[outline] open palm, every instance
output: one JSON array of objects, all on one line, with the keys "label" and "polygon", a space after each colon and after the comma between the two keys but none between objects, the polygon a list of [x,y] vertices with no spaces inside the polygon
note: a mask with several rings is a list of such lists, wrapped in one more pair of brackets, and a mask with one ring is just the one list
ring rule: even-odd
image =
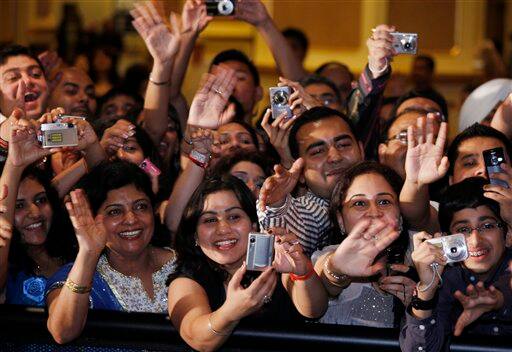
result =
[{"label": "open palm", "polygon": [[75,231],[80,248],[96,253],[101,253],[107,241],[107,232],[103,223],[103,215],[98,215],[95,219],[93,216],[87,199],[82,189],[79,189],[71,192],[71,202],[67,202],[66,206]]},{"label": "open palm", "polygon": [[177,22],[174,15],[171,13],[171,31],[167,26],[151,2],[147,1],[144,5],[136,4],[134,9],[130,12],[134,19],[132,24],[144,41],[148,50],[155,61],[160,62],[166,62],[172,59],[179,49],[179,43],[180,39]]},{"label": "open palm", "polygon": [[417,126],[410,126],[407,131],[408,141],[408,146],[405,163],[406,177],[413,182],[421,184],[429,184],[438,180],[444,176],[448,169],[448,161],[447,157],[443,156],[445,143],[446,143],[447,127],[446,123],[441,123],[438,136],[434,144],[433,125],[433,118],[430,117],[426,119],[426,128],[425,125],[425,117],[419,117]]}]

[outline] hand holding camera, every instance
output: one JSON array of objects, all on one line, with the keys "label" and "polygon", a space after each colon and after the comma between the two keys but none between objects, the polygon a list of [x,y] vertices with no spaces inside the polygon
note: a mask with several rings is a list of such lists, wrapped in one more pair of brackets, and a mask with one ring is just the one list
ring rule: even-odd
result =
[{"label": "hand holding camera", "polygon": [[[424,291],[417,294],[423,300],[429,300],[433,298],[436,291],[437,291],[439,280],[435,271],[436,270],[439,276],[441,275],[447,262],[447,259],[443,250],[443,246],[429,242],[428,240],[434,239],[438,242],[442,235],[438,232],[434,237],[426,232],[419,232],[413,236],[414,250],[412,253],[412,259],[418,273],[423,288],[425,289],[424,285],[431,285]],[[433,269],[432,264],[437,262],[437,269]]]},{"label": "hand holding camera", "polygon": [[369,53],[368,62],[370,70],[375,78],[376,78],[383,74],[387,68],[392,57],[396,56],[396,53],[393,47],[393,37],[391,33],[395,32],[395,27],[382,24],[372,30],[372,34],[367,41],[368,53]]},{"label": "hand holding camera", "polygon": [[190,31],[197,34],[203,31],[211,20],[214,18],[207,12],[207,7],[210,2],[206,0],[206,4],[199,0],[187,0],[184,5],[182,12],[181,23],[181,30],[183,34]]},{"label": "hand holding camera", "polygon": [[273,293],[278,282],[278,279],[274,269],[271,266],[266,269],[245,289],[241,283],[247,268],[244,263],[233,275],[228,284],[226,292],[226,300],[221,309],[226,310],[224,315],[233,321],[238,321],[260,309],[264,304],[268,302]]},{"label": "hand holding camera", "polygon": [[486,172],[489,179],[490,183],[484,186],[484,196],[494,200],[500,204],[500,214],[504,221],[510,226],[512,225],[512,189],[510,186],[512,183],[512,167],[507,162],[502,148],[496,148],[484,151],[484,160],[486,167]]},{"label": "hand holding camera", "polygon": [[236,4],[236,10],[234,16],[235,18],[249,23],[257,27],[264,25],[267,22],[272,20],[264,4],[259,0],[239,0]]},{"label": "hand holding camera", "polygon": [[299,276],[303,276],[307,274],[312,266],[310,259],[303,253],[303,249],[296,235],[287,231],[285,228],[273,228],[268,232],[272,231],[272,233],[275,237],[275,255],[273,263],[273,266],[277,272],[284,273],[291,273]]},{"label": "hand holding camera", "polygon": [[295,120],[296,119],[286,119],[286,115],[284,114],[271,121],[272,111],[267,109],[261,122],[261,126],[268,136],[270,142],[279,154],[281,160],[281,164],[287,169],[291,167],[294,161],[288,143],[290,130]]}]

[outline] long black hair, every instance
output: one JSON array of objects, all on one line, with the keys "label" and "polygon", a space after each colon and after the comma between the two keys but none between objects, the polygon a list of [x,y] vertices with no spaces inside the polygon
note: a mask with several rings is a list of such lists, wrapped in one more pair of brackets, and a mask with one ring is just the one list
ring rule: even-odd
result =
[{"label": "long black hair", "polygon": [[213,297],[224,297],[224,282],[228,279],[229,275],[219,264],[213,261],[206,256],[200,247],[196,245],[196,231],[200,217],[203,212],[205,201],[210,194],[222,191],[232,191],[239,202],[242,209],[248,216],[253,224],[257,224],[257,216],[254,197],[251,192],[243,182],[235,177],[228,175],[222,178],[218,177],[210,178],[203,181],[195,191],[185,209],[177,233],[175,247],[178,259],[176,272],[170,275],[167,284],[179,277],[188,277],[198,282],[201,286],[211,288],[214,292]]},{"label": "long black hair", "polygon": [[[20,180],[20,183],[29,178],[34,180],[44,188],[48,202],[52,209],[52,214],[51,223],[44,246],[45,249],[50,257],[61,260],[63,262],[69,262],[74,260],[78,250],[78,246],[71,222],[67,213],[64,209],[58,195],[58,193],[51,184],[51,180],[48,175],[42,172],[34,166],[32,166],[24,170]],[[13,233],[9,256],[10,271],[15,274],[22,271],[30,275],[35,273],[38,264],[28,255],[26,243],[25,245],[21,238],[21,234],[13,225]]]}]

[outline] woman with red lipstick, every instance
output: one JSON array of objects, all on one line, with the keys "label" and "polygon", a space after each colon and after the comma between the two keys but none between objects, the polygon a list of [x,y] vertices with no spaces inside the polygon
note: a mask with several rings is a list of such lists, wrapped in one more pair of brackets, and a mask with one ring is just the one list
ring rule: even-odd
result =
[{"label": "woman with red lipstick", "polygon": [[176,274],[171,275],[168,296],[168,310],[171,320],[183,339],[193,348],[199,350],[214,350],[222,345],[241,321],[259,322],[263,324],[301,320],[301,315],[311,318],[319,318],[327,307],[327,297],[320,280],[295,236],[282,229],[272,229],[276,236],[274,264],[257,276],[246,270],[245,262],[249,232],[257,230],[257,218],[254,199],[250,191],[242,181],[231,175],[221,179],[215,178],[204,181],[198,188],[185,209],[176,240],[178,263]]},{"label": "woman with red lipstick", "polygon": [[65,343],[77,337],[86,323],[88,308],[161,313],[166,312],[167,302],[167,290],[164,279],[175,270],[175,251],[154,245],[160,240],[161,232],[153,210],[155,199],[149,179],[145,173],[133,163],[118,161],[100,165],[91,171],[80,184],[81,188],[71,192],[71,201],[66,203],[79,245],[79,250],[74,262],[63,267],[47,282],[48,328],[57,343]]},{"label": "woman with red lipstick", "polygon": [[[499,204],[485,196],[484,187],[488,182],[483,178],[473,177],[449,187],[444,195],[439,207],[439,220],[442,231],[451,234],[460,233],[465,235],[469,257],[459,264],[449,267],[445,267],[446,261],[442,249],[425,241],[433,237],[425,232],[415,234],[412,257],[420,278],[415,295],[406,315],[406,323],[402,328],[400,345],[404,351],[420,350],[437,351],[448,351],[452,335],[459,336],[463,330],[481,335],[511,335],[512,331],[509,323],[512,319],[512,308],[509,263],[512,258],[512,251],[504,246],[508,227],[501,217]],[[434,262],[438,264],[438,273],[442,275],[442,282],[430,265]]]}]

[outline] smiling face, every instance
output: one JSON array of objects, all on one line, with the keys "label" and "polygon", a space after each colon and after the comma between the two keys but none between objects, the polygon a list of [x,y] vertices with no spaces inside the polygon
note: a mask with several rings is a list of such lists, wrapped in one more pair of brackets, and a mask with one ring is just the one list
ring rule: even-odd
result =
[{"label": "smiling face", "polygon": [[88,75],[84,72],[75,68],[65,68],[62,77],[59,83],[51,93],[49,101],[49,108],[64,107],[66,114],[67,114],[92,118],[96,110],[96,98],[94,84]]},{"label": "smiling face", "polygon": [[[450,231],[452,234],[459,233],[466,233],[466,239],[470,257],[464,261],[464,265],[473,272],[480,274],[485,274],[495,267],[498,263],[505,249],[505,232],[506,225],[500,224],[498,218],[489,207],[483,205],[476,208],[467,208],[454,213],[450,226]],[[477,227],[481,230],[473,229]]]},{"label": "smiling face", "polygon": [[299,148],[299,156],[304,158],[305,163],[304,170],[304,175],[307,186],[314,194],[324,198],[330,198],[333,189],[343,171],[357,162],[363,160],[363,154],[362,147],[357,141],[350,129],[348,124],[341,118],[337,116],[332,116],[313,122],[307,123],[300,127],[296,134],[296,138]]},{"label": "smiling face", "polygon": [[224,190],[209,194],[205,200],[203,210],[198,222],[196,231],[198,244],[205,255],[213,261],[221,265],[227,270],[238,268],[245,258],[247,247],[248,234],[254,227],[249,217],[242,208],[240,203],[233,192],[228,190]]},{"label": "smiling face", "polygon": [[21,242],[29,245],[36,246],[43,245],[45,242],[52,223],[53,210],[50,204],[44,188],[38,181],[30,177],[26,177],[21,182],[18,191],[15,208],[14,226],[21,235]]},{"label": "smiling face", "polygon": [[477,176],[487,178],[487,177],[483,155],[483,151],[490,149],[501,147],[504,151],[506,163],[510,165],[510,158],[503,143],[498,139],[490,137],[474,137],[464,141],[459,145],[456,159],[453,163],[453,174],[449,178],[450,185],[460,182],[467,178]]},{"label": "smiling face", "polygon": [[368,174],[363,174],[356,177],[348,189],[341,209],[343,223],[346,233],[350,232],[358,221],[366,218],[380,220],[389,224],[396,224],[400,214],[398,196],[384,177],[379,174],[373,173]]},{"label": "smiling face", "polygon": [[149,197],[143,192],[138,189],[132,184],[116,189],[109,191],[106,199],[100,207],[97,213],[104,215],[104,223],[107,233],[107,248],[122,257],[135,257],[139,255],[148,247],[154,231],[154,218],[153,209]]},{"label": "smiling face", "polygon": [[42,69],[34,59],[28,56],[22,55],[9,57],[6,62],[0,67],[0,110],[4,115],[9,116],[14,108],[18,105],[17,98],[20,94],[19,92],[21,83],[25,85],[25,93],[23,97],[20,96],[21,103],[27,117],[34,119],[39,118],[45,111],[48,98],[48,89],[47,82]]}]

